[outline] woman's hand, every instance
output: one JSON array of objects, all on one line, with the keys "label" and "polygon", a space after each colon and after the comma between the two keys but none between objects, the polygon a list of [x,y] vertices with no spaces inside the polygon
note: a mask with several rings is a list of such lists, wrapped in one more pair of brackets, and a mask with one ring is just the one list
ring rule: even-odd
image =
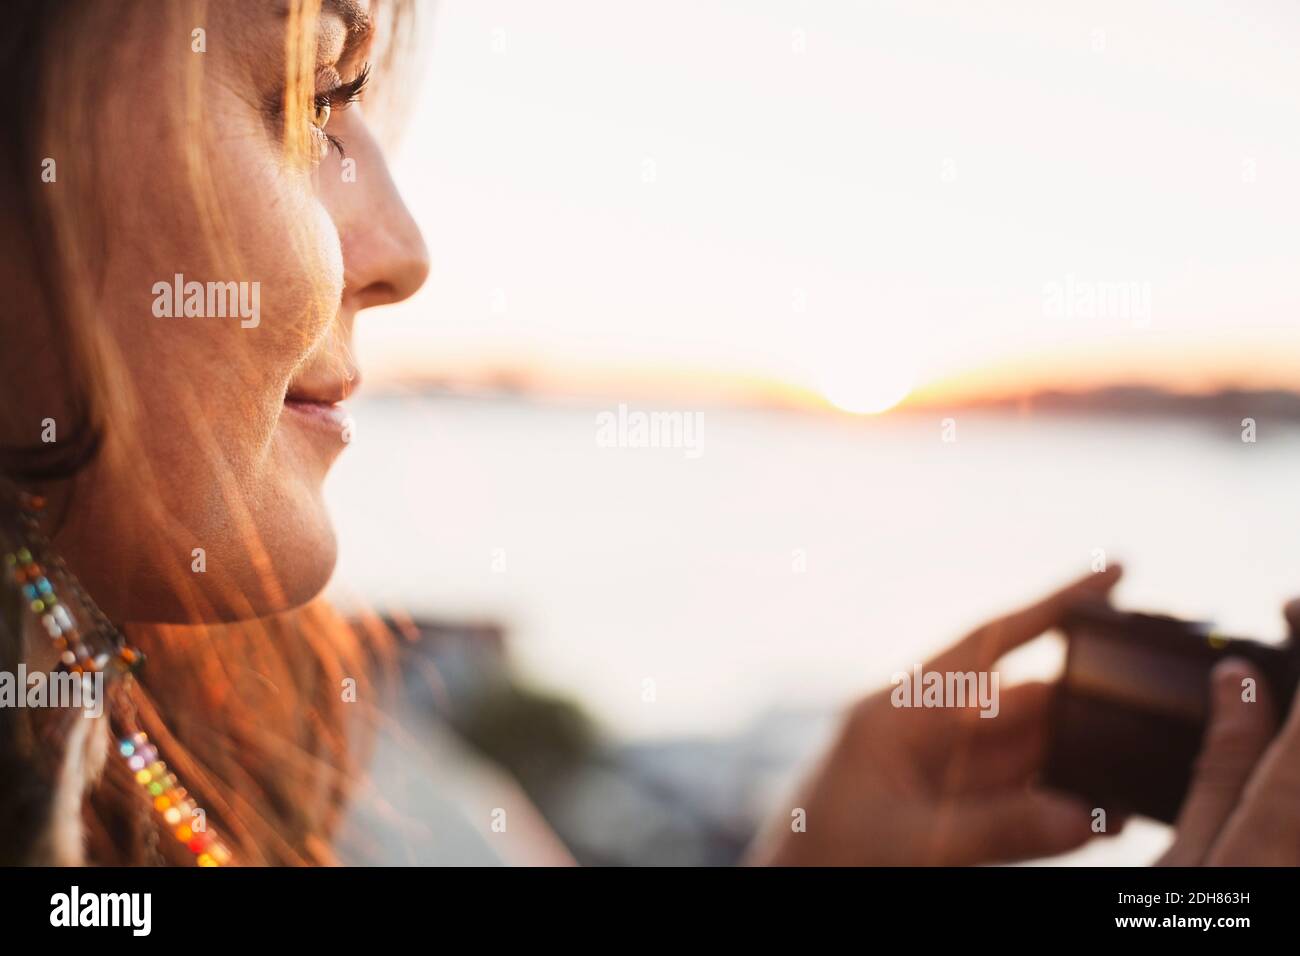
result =
[{"label": "woman's hand", "polygon": [[[1212,675],[1211,716],[1188,796],[1180,812],[1174,843],[1157,863],[1161,865],[1300,865],[1300,707],[1293,705],[1279,733],[1276,704],[1262,675],[1243,660],[1229,659],[1219,663]],[[1300,599],[1288,603],[1285,612],[1294,641],[1300,632]],[[1246,680],[1254,680],[1254,694],[1245,694]]]},{"label": "woman's hand", "polygon": [[[1001,691],[996,717],[981,718],[977,702],[963,708],[895,708],[888,688],[854,706],[828,756],[789,808],[777,818],[754,854],[754,861],[778,865],[960,865],[1055,855],[1081,845],[1092,836],[1090,809],[1076,799],[1036,788],[1033,781],[1041,767],[1047,740],[1048,683],[1029,683]],[[1104,599],[1121,574],[1114,565],[1106,571],[1087,576],[1033,606],[987,624],[924,666],[925,672],[988,672],[1004,654],[1059,624],[1067,607],[1081,600]],[[805,832],[792,825],[798,809],[804,810]]]}]

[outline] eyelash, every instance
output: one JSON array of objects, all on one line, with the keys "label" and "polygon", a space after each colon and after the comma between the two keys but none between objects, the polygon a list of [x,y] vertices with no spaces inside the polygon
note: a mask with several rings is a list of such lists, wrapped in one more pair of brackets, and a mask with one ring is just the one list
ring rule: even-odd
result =
[{"label": "eyelash", "polygon": [[[316,93],[313,106],[318,109],[328,107],[332,110],[337,109],[341,110],[360,99],[370,77],[370,65],[365,63],[354,79],[330,89]],[[329,143],[329,148],[337,151],[340,156],[344,156],[344,144],[339,138],[325,131],[323,127],[318,127],[313,123],[313,127]]]}]

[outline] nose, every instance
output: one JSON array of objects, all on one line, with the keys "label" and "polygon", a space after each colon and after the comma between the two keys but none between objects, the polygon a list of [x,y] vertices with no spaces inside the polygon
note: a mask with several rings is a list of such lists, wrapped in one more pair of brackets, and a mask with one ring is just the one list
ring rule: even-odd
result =
[{"label": "nose", "polygon": [[429,256],[421,233],[395,186],[381,148],[366,125],[359,117],[349,123],[342,136],[347,155],[321,167],[321,195],[338,229],[343,255],[345,285],[344,304],[354,310],[399,302],[411,296],[423,285],[430,272]]}]

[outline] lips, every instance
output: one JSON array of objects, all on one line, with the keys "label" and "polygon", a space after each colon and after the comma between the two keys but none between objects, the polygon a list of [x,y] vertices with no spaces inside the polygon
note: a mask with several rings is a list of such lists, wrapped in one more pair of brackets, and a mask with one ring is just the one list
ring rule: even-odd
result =
[{"label": "lips", "polygon": [[351,417],[341,403],[356,391],[360,384],[360,375],[353,369],[345,369],[345,376],[339,377],[335,368],[327,375],[314,376],[309,374],[290,383],[284,399],[285,410],[292,414],[293,420],[339,435],[347,428]]},{"label": "lips", "polygon": [[359,388],[361,380],[358,372],[354,369],[345,369],[345,376],[339,377],[333,370],[329,376],[317,376],[307,375],[290,383],[285,396],[285,403],[308,404],[331,406],[347,400]]}]

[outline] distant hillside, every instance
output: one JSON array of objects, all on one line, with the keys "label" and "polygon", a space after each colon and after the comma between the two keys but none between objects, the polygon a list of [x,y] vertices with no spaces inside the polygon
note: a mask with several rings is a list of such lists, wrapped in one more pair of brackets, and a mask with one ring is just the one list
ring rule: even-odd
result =
[{"label": "distant hillside", "polygon": [[[1050,413],[1157,415],[1200,417],[1261,417],[1300,421],[1300,393],[1283,390],[1224,389],[1204,394],[1178,393],[1148,386],[1124,385],[1078,392],[1048,390],[1024,395],[961,402],[958,408]],[[913,410],[931,410],[945,406],[927,403],[907,406]]]},{"label": "distant hillside", "polygon": [[[625,381],[583,382],[579,388],[563,380],[545,381],[516,370],[503,370],[487,376],[407,376],[373,384],[367,392],[373,396],[415,396],[589,404],[601,406],[620,401],[656,402],[665,406],[747,407],[801,413],[823,414],[832,411],[823,398],[810,390],[790,385],[779,387],[718,377],[716,382],[707,375],[691,375],[670,383],[631,378]],[[985,398],[962,398],[946,402],[923,394],[908,399],[887,415],[965,410],[1002,411],[1020,413],[1177,416],[1182,417],[1247,417],[1300,421],[1300,390],[1226,388],[1204,393],[1177,392],[1151,386],[1127,384],[1079,391],[1047,390]]]}]

